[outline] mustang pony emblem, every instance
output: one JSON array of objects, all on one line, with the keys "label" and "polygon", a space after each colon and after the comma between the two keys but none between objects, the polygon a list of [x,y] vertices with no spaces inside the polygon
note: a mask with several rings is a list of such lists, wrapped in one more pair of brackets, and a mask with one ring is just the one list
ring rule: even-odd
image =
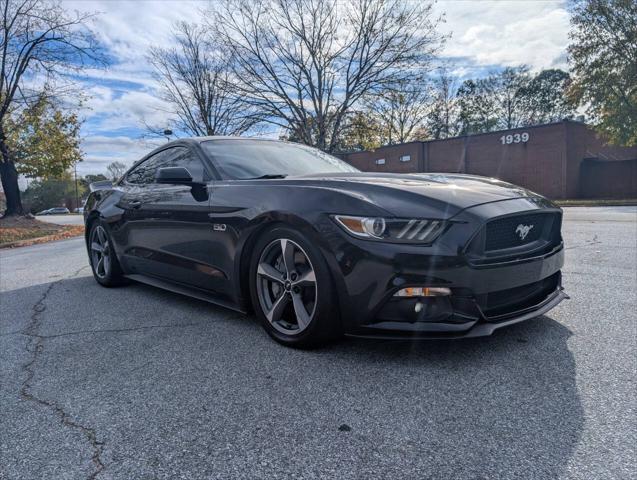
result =
[{"label": "mustang pony emblem", "polygon": [[515,232],[518,234],[521,240],[524,240],[530,231],[534,226],[533,224],[529,225],[527,225],[519,224],[516,228]]}]

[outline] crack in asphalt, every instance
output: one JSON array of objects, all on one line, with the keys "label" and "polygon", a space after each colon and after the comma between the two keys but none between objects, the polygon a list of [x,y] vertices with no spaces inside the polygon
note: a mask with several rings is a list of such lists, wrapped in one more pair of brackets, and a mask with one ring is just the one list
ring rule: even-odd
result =
[{"label": "crack in asphalt", "polygon": [[576,249],[577,249],[590,246],[602,244],[602,241],[598,239],[598,235],[596,233],[591,240],[584,240],[584,242],[586,243],[567,246],[566,245],[565,250]]},{"label": "crack in asphalt", "polygon": [[121,333],[151,329],[172,328],[177,328],[195,326],[201,325],[201,323],[190,323],[188,324],[179,324],[157,325],[153,325],[136,327],[115,329],[80,330],[82,331],[67,332],[53,335],[40,336],[44,339],[49,339],[67,336],[87,334],[104,333]]},{"label": "crack in asphalt", "polygon": [[[46,339],[50,339],[67,336],[88,334],[111,333],[121,333],[151,329],[172,328],[178,328],[194,326],[198,326],[202,323],[190,323],[186,324],[153,325],[127,328],[113,329],[82,330],[78,331],[67,332],[51,335],[36,335],[41,338]],[[22,330],[0,334],[0,337],[15,335],[21,335],[33,337],[34,335],[26,333],[24,329]]]},{"label": "crack in asphalt", "polygon": [[[73,419],[63,408],[53,401],[40,398],[31,392],[31,383],[35,375],[35,367],[40,354],[44,347],[43,343],[46,338],[38,333],[40,325],[40,316],[46,309],[46,301],[52,290],[65,279],[64,278],[51,283],[33,306],[29,323],[22,334],[35,339],[35,343],[30,350],[28,343],[26,349],[32,353],[31,359],[21,367],[26,374],[25,378],[20,389],[20,395],[24,399],[53,410],[60,418],[62,425],[81,431],[89,442],[93,450],[92,460],[96,469],[89,475],[88,479],[93,480],[106,468],[101,459],[104,443],[98,441],[96,431],[92,428],[79,423]],[[66,279],[72,278],[78,275],[87,266],[83,266]]]},{"label": "crack in asphalt", "polygon": [[11,331],[13,332],[8,332],[0,334],[0,337],[5,337],[15,335],[24,335],[24,332],[22,331]]}]

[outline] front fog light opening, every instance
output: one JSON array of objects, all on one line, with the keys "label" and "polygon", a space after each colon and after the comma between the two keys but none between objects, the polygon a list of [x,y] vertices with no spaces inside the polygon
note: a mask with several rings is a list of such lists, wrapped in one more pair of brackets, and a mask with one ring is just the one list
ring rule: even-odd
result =
[{"label": "front fog light opening", "polygon": [[[377,321],[405,322],[409,323],[422,322],[436,323],[437,322],[447,322],[453,315],[453,308],[451,304],[452,295],[440,295],[432,296],[432,287],[405,287],[400,296],[396,294],[388,301],[383,306],[376,316]],[[439,294],[445,292],[449,293],[449,289],[445,289],[437,292]],[[430,288],[428,292],[423,291],[426,288]],[[407,293],[413,294],[418,293],[414,295],[407,296]],[[425,297],[425,293],[430,294]]]},{"label": "front fog light opening", "polygon": [[400,290],[393,295],[396,297],[436,297],[447,296],[451,295],[451,289],[444,287],[408,287]]}]

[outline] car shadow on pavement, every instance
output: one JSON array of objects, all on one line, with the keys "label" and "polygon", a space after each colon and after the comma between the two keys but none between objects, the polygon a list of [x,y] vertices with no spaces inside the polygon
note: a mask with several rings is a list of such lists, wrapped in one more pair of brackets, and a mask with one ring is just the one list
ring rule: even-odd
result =
[{"label": "car shadow on pavement", "polygon": [[[411,403],[412,415],[419,415],[427,449],[422,453],[434,456],[437,475],[423,478],[562,478],[581,436],[584,425],[584,410],[577,389],[575,360],[567,345],[572,331],[548,315],[494,332],[493,336],[460,340],[410,341],[374,341],[350,338],[321,353],[327,355],[337,355],[349,364],[355,362],[378,366],[369,381],[391,374],[395,385],[386,392],[398,404],[406,400]],[[419,391],[409,390],[420,387]]]},{"label": "car shadow on pavement", "polygon": [[[139,284],[113,289],[100,288],[91,277],[86,276],[2,293],[3,306],[21,305],[28,310],[22,320],[3,317],[3,344],[24,345],[24,330],[42,336],[42,348],[2,358],[17,390],[29,371],[29,394],[57,405],[73,420],[94,430],[105,466],[115,477],[120,467],[113,459],[125,457],[135,470],[153,476],[152,462],[182,462],[171,467],[194,478],[205,476],[194,461],[202,456],[196,450],[180,459],[162,460],[184,440],[206,448],[208,466],[214,460],[220,479],[244,465],[246,451],[257,464],[266,450],[269,458],[300,459],[276,464],[260,475],[295,474],[309,468],[320,476],[336,468],[343,478],[408,478],[431,479],[554,478],[563,477],[582,434],[585,419],[576,381],[576,364],[567,344],[572,332],[548,315],[504,329],[490,337],[451,341],[379,341],[347,338],[321,349],[305,351],[282,347],[268,337],[253,316],[246,317],[226,309]],[[49,443],[32,457],[47,459]],[[19,461],[20,452],[7,452],[6,459]],[[143,452],[149,450],[129,458],[127,451]],[[25,428],[18,420],[11,428]],[[160,437],[161,441],[139,444]]]}]

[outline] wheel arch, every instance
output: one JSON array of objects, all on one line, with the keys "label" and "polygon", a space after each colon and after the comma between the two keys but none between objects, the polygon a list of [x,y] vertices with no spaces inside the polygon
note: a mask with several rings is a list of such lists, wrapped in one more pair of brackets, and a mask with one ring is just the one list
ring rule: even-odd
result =
[{"label": "wheel arch", "polygon": [[[253,250],[260,237],[268,231],[278,226],[282,226],[298,230],[315,243],[322,254],[328,265],[329,273],[333,281],[337,280],[334,274],[334,265],[335,261],[327,245],[321,238],[320,234],[310,222],[294,214],[269,213],[254,219],[245,237],[237,246],[235,266],[235,286],[237,293],[237,301],[248,311],[254,311],[250,300],[249,287],[249,280],[250,262]],[[337,287],[337,296],[340,289]],[[336,281],[337,286],[341,283]]]},{"label": "wheel arch", "polygon": [[90,233],[92,226],[100,217],[99,213],[97,211],[93,211],[91,212],[90,212],[85,222],[85,233],[84,231],[85,242],[88,249],[88,245]]}]

